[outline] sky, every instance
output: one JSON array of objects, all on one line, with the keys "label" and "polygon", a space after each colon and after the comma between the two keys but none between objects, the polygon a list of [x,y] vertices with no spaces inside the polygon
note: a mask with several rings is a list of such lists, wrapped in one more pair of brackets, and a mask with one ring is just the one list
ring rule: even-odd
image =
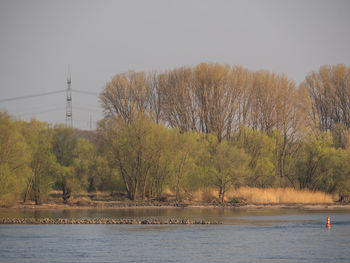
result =
[{"label": "sky", "polygon": [[[66,100],[64,92],[39,97],[2,101],[9,98],[66,90],[67,71],[70,64],[73,95],[73,127],[83,129],[90,129],[90,119],[92,128],[96,128],[96,122],[104,116],[97,96],[114,75],[132,70],[139,71],[161,71],[183,66],[194,66],[203,62],[240,65],[252,70],[267,70],[278,73],[283,73],[298,84],[303,81],[307,74],[325,64],[345,64],[350,67],[350,1],[332,0],[211,0],[138,0],[104,0],[98,1],[78,0],[0,0],[0,111],[5,111],[14,116],[28,121],[32,118],[53,123],[65,123]],[[73,90],[86,91],[91,93],[78,93]]]}]

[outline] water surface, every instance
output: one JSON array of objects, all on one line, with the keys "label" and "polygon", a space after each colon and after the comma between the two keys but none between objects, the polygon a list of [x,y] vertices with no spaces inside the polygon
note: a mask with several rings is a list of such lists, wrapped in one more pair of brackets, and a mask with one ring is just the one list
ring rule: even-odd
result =
[{"label": "water surface", "polygon": [[[208,209],[161,209],[117,209],[51,210],[42,210],[38,211],[30,210],[0,210],[0,217],[70,217],[81,218],[112,217],[116,218],[125,217],[185,217],[195,219],[221,220],[224,225],[67,225],[0,225],[0,262],[160,262],[328,262],[350,262],[350,211],[336,211],[274,210]],[[325,229],[325,223],[327,215],[331,217],[332,226],[330,230]]]}]

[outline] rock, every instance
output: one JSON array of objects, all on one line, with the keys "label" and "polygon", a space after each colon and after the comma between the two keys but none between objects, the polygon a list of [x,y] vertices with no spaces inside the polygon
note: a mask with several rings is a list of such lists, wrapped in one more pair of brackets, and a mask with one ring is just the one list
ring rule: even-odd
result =
[{"label": "rock", "polygon": [[38,219],[32,218],[0,218],[0,224],[222,224],[217,221],[196,220],[169,218],[165,219],[149,218],[145,218],[141,219],[137,218],[115,219],[108,218],[88,219],[74,219],[58,218],[54,219],[50,218],[42,218]]}]

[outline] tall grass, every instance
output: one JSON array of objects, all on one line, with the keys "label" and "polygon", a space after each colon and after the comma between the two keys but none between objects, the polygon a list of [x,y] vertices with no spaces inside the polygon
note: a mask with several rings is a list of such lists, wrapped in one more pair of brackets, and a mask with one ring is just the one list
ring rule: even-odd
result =
[{"label": "tall grass", "polygon": [[[319,204],[330,203],[334,202],[332,195],[317,191],[303,190],[298,190],[291,188],[268,188],[264,189],[262,188],[242,187],[232,191],[226,192],[225,201],[229,202],[232,200],[243,200],[248,203],[267,204],[267,203],[276,204]],[[218,191],[210,188],[206,188],[208,189],[196,191],[192,193],[192,201],[209,202],[218,201]]]},{"label": "tall grass", "polygon": [[239,198],[243,198],[249,203],[289,203],[312,204],[331,203],[334,201],[331,195],[323,192],[306,190],[298,190],[291,188],[269,188],[265,189],[259,188],[242,187],[227,195],[227,199]]},{"label": "tall grass", "polygon": [[[297,190],[293,188],[262,188],[242,187],[235,190],[229,191],[225,195],[225,202],[229,202],[233,201],[236,202],[243,201],[247,203],[266,204],[318,204],[333,203],[334,201],[332,195],[319,191],[301,190]],[[183,193],[183,201],[206,203],[219,202],[217,189],[207,188],[191,192]],[[81,193],[75,196],[69,202],[82,205],[88,205],[96,200],[111,201],[111,197],[106,192],[99,192],[91,199],[91,194],[85,193]],[[175,193],[169,189],[165,189],[164,193],[168,201],[175,201]],[[61,192],[51,192],[51,195],[56,194],[54,200],[61,199]]]}]

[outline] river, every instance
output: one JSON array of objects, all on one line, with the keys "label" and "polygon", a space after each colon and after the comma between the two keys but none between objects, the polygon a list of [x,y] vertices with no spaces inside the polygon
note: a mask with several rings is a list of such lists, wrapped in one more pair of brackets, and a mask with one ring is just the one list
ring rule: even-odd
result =
[{"label": "river", "polygon": [[[350,263],[350,210],[317,210],[273,209],[196,209],[192,208],[178,209],[139,209],[97,209],[45,210],[0,210],[0,217],[47,217],[88,218],[109,217],[113,218],[130,217],[179,217],[183,218],[217,220],[222,221],[223,225],[0,225],[0,262],[12,263],[71,262],[179,262],[320,262],[332,263],[337,262]],[[328,215],[331,219],[331,228],[327,230],[325,226]]]}]

